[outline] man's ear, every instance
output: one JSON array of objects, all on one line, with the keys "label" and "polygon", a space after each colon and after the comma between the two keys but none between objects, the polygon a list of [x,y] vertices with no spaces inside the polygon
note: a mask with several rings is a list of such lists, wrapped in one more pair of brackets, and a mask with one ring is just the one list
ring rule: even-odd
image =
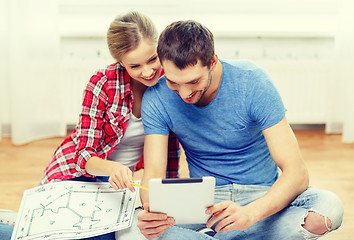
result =
[{"label": "man's ear", "polygon": [[218,58],[217,54],[214,54],[213,59],[211,61],[210,69],[212,72],[215,68],[218,62]]}]

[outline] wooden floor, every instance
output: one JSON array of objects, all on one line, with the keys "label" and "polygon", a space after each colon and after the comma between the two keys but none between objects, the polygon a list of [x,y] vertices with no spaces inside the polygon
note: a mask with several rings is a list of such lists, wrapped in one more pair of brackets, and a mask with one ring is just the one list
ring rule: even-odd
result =
[{"label": "wooden floor", "polygon": [[[342,228],[321,239],[342,240],[354,239],[354,144],[342,144],[340,135],[325,135],[323,129],[314,129],[312,130],[294,130],[297,137],[310,173],[310,184],[320,188],[324,188],[335,192],[343,201],[345,208],[344,222]],[[8,138],[4,138],[0,143],[0,191],[1,195],[0,202],[0,208],[7,209],[18,210],[24,190],[38,185],[44,169],[55,149],[59,145],[63,138],[54,138],[36,141],[22,146],[13,146]],[[188,176],[188,171],[184,157],[181,164],[181,176]],[[143,173],[141,171],[136,173],[135,178],[139,179]]]}]

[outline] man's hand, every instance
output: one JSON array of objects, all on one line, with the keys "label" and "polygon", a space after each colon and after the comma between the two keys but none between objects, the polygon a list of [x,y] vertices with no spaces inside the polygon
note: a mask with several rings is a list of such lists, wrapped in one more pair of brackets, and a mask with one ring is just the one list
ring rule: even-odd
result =
[{"label": "man's hand", "polygon": [[207,227],[210,228],[217,222],[221,220],[215,227],[215,231],[224,233],[235,229],[240,230],[244,230],[248,228],[255,223],[254,217],[251,214],[249,209],[245,206],[241,206],[231,201],[225,201],[214,205],[210,207],[206,210],[206,214],[212,214],[211,218],[207,221]]},{"label": "man's hand", "polygon": [[137,216],[138,220],[138,224],[137,225],[143,235],[148,239],[153,239],[158,237],[162,235],[169,227],[174,225],[176,221],[172,218],[163,213],[153,213],[149,211],[149,204],[145,202],[144,206],[144,210],[140,211]]}]

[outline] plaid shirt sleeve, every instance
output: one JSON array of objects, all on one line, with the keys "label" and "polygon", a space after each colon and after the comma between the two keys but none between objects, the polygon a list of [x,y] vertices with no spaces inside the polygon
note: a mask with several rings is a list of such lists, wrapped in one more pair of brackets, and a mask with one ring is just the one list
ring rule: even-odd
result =
[{"label": "plaid shirt sleeve", "polygon": [[104,121],[103,117],[106,110],[106,106],[105,105],[107,97],[106,90],[104,89],[105,85],[106,78],[104,78],[102,73],[98,73],[92,77],[85,90],[83,104],[78,126],[78,136],[76,148],[76,153],[75,157],[76,161],[76,170],[84,175],[90,176],[86,171],[84,167],[88,159],[94,156],[98,156],[95,146],[100,146],[100,140],[103,139],[103,125]]},{"label": "plaid shirt sleeve", "polygon": [[180,147],[180,145],[176,135],[171,131],[170,130],[168,145],[168,160],[166,172],[166,178],[178,178],[179,176],[178,170],[179,168]]}]

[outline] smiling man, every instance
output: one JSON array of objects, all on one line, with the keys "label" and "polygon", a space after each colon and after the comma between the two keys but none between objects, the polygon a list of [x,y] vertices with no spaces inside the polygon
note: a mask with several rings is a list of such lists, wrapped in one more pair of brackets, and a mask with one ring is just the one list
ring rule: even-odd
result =
[{"label": "smiling man", "polygon": [[[216,178],[215,205],[205,210],[209,214],[213,214],[207,223],[202,225],[174,226],[174,220],[162,213],[149,212],[148,193],[141,191],[141,197],[145,208],[138,213],[138,227],[145,238],[178,239],[314,239],[338,228],[342,223],[343,205],[336,195],[328,191],[308,187],[309,177],[294,134],[285,117],[286,110],[278,93],[268,75],[256,65],[248,61],[236,61],[232,64],[219,60],[214,51],[214,42],[212,33],[204,26],[194,21],[180,21],[170,24],[161,34],[158,45],[158,55],[165,71],[165,77],[161,78],[158,84],[145,91],[142,108],[145,136],[144,154],[145,158],[145,168],[142,184],[147,184],[150,178],[164,178],[167,161],[168,134],[170,130],[175,132],[185,151],[191,177],[212,176]],[[213,237],[197,231],[203,227],[211,228],[216,232]],[[278,175],[278,167],[283,174]]]}]

